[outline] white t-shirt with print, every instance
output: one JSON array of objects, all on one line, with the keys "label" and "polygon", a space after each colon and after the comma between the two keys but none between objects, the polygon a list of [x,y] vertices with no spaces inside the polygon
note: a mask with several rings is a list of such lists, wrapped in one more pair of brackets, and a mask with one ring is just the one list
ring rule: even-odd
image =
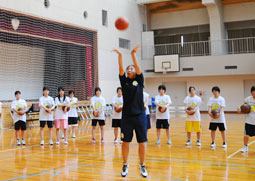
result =
[{"label": "white t-shirt with print", "polygon": [[[118,96],[114,96],[112,99],[112,104],[116,105],[117,106],[123,106],[123,96],[119,97]],[[122,119],[122,111],[118,113],[114,110],[113,111],[112,119]]]},{"label": "white t-shirt with print", "polygon": [[[166,105],[170,103],[171,105],[172,103],[170,96],[166,95],[162,96],[158,95],[155,98],[155,102],[160,105]],[[156,119],[168,119],[168,122],[170,118],[169,107],[167,107],[166,111],[163,113],[159,112],[158,107],[156,107]]]},{"label": "white t-shirt with print", "polygon": [[[197,105],[201,103],[201,98],[198,96],[196,95],[192,97],[191,96],[187,96],[184,100],[184,102],[186,106],[186,107],[190,107],[194,109],[198,106]],[[201,119],[199,107],[198,107],[197,111],[192,115],[188,115],[187,113],[187,116],[186,121],[201,121]]]},{"label": "white t-shirt with print", "polygon": [[77,119],[78,115],[77,112],[77,108],[76,104],[78,101],[79,100],[75,97],[71,98],[69,96],[70,104],[70,111],[68,113],[68,117],[76,117]]},{"label": "white t-shirt with print", "polygon": [[70,104],[70,101],[68,97],[65,98],[65,101],[63,96],[61,99],[60,97],[60,101],[58,97],[56,97],[55,100],[55,104],[57,108],[56,107],[55,114],[55,119],[68,119],[68,112],[64,113],[65,112],[61,109],[63,108],[58,105]]},{"label": "white t-shirt with print", "polygon": [[[217,98],[216,99],[213,95],[209,100],[208,105],[208,107],[211,107],[211,110],[215,110],[215,109],[219,111],[220,112],[221,107],[225,107],[226,106],[225,104],[225,100],[224,98],[220,96]],[[218,119],[215,119],[211,118],[211,122],[216,123],[225,123],[225,119],[224,110],[221,115]]]},{"label": "white t-shirt with print", "polygon": [[255,99],[252,97],[254,96],[250,96],[244,99],[245,103],[249,104],[251,107],[250,113],[246,115],[246,123],[248,124],[255,125]]},{"label": "white t-shirt with print", "polygon": [[[149,94],[145,92],[143,92],[143,99],[145,104],[145,101],[149,98]],[[151,114],[150,113],[148,105],[146,107],[145,114],[147,115]]]},{"label": "white t-shirt with print", "polygon": [[41,98],[40,96],[39,103],[40,109],[39,116],[39,120],[42,121],[53,121],[53,112],[50,114],[41,107],[42,106],[46,108],[46,106],[54,107],[55,106],[54,99],[51,97],[50,96],[46,97],[42,96]]},{"label": "white t-shirt with print", "polygon": [[99,97],[93,96],[91,99],[91,106],[92,106],[96,109],[94,110],[101,111],[102,111],[100,115],[98,116],[100,117],[94,117],[94,115],[92,115],[94,120],[95,119],[103,120],[105,119],[105,115],[104,112],[103,107],[107,106],[106,105],[105,99],[101,96]]},{"label": "white t-shirt with print", "polygon": [[[26,107],[27,109],[27,104],[25,100],[24,99],[20,99],[18,100],[14,100],[11,105],[11,108],[12,110],[15,109],[18,111],[18,109],[23,109],[23,111]],[[20,115],[15,112],[13,112],[13,117],[14,123],[18,122],[20,120],[26,122],[26,114],[22,115]]]}]

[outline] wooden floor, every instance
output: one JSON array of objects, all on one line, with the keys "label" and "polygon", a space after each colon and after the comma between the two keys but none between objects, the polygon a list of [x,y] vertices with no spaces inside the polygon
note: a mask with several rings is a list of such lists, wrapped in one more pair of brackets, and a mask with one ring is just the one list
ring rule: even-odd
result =
[{"label": "wooden floor", "polygon": [[[80,123],[76,139],[69,138],[69,145],[64,144],[51,146],[47,144],[43,147],[38,144],[40,143],[39,128],[28,129],[26,135],[27,146],[17,147],[13,130],[5,130],[0,132],[0,180],[122,180],[145,180],[139,175],[137,148],[136,140],[131,144],[129,162],[130,166],[129,170],[129,174],[127,178],[122,178],[120,175],[122,165],[121,150],[121,145],[114,146],[113,141],[113,131],[110,125],[112,121],[108,120],[105,129],[105,144],[98,143],[99,135],[97,132],[97,144],[91,144],[90,125],[90,121],[85,121]],[[195,146],[195,134],[192,135],[193,141],[193,145],[185,148],[186,136],[184,129],[185,125],[184,119],[185,115],[179,114],[177,115],[172,115],[171,128],[171,133],[172,145],[166,145],[166,139],[165,132],[162,132],[161,146],[156,145],[155,118],[152,122],[153,127],[149,132],[149,141],[147,147],[146,163],[149,175],[147,180],[225,180],[255,180],[255,150],[254,139],[250,140],[249,152],[246,154],[239,153],[242,147],[244,120],[244,115],[226,114],[228,128],[227,135],[228,149],[221,148],[222,141],[219,132],[217,132],[216,139],[216,149],[210,149],[210,133],[208,129],[209,121],[207,114],[202,114],[202,148]],[[44,133],[47,135],[47,128]],[[48,142],[47,137],[44,141]]]}]

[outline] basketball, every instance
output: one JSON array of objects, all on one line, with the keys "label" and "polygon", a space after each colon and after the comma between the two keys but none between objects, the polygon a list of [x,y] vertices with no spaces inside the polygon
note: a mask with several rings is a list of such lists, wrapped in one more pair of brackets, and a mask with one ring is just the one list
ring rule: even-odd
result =
[{"label": "basketball", "polygon": [[211,113],[213,116],[214,117],[218,116],[216,115],[219,114],[219,111],[216,109],[215,109],[211,111]]},{"label": "basketball", "polygon": [[[23,108],[18,108],[17,112],[18,111],[20,112],[23,111]],[[24,115],[26,113],[17,113],[20,115]]]},{"label": "basketball", "polygon": [[115,108],[115,112],[120,113],[122,110],[122,108]]},{"label": "basketball", "polygon": [[115,26],[118,30],[122,31],[127,29],[129,25],[129,22],[127,18],[123,17],[119,17],[115,22]]},{"label": "basketball", "polygon": [[[191,107],[188,107],[187,110],[190,111],[195,110]],[[192,113],[186,113],[189,115],[194,115],[196,113],[194,112]]]},{"label": "basketball", "polygon": [[[65,111],[66,106],[64,106],[63,105],[62,110]],[[70,107],[67,107],[67,113],[70,109]]]},{"label": "basketball", "polygon": [[163,113],[167,111],[166,110],[167,108],[160,107],[158,108],[159,112]]},{"label": "basketball", "polygon": [[248,114],[249,112],[250,114],[251,106],[248,104],[245,104],[241,105],[240,109],[241,107],[241,112],[244,113]]},{"label": "basketball", "polygon": [[95,117],[99,117],[99,111],[93,111],[93,116]]}]

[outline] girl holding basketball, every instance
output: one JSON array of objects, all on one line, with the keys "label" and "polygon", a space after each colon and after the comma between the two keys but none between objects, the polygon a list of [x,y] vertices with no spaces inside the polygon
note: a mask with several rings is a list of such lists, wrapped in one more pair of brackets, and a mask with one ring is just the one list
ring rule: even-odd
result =
[{"label": "girl holding basketball", "polygon": [[248,152],[248,145],[249,137],[251,137],[255,136],[255,86],[252,86],[251,89],[251,96],[245,98],[244,103],[249,105],[250,107],[250,114],[249,112],[246,116],[245,130],[244,141],[243,139],[244,145],[242,149],[241,152],[246,153],[244,152]]},{"label": "girl holding basketball", "polygon": [[40,125],[41,145],[44,145],[44,133],[43,131],[46,124],[46,122],[49,130],[49,144],[52,145],[53,145],[52,137],[53,119],[53,113],[55,108],[55,104],[53,98],[49,96],[49,89],[46,87],[44,87],[43,90],[43,95],[44,96],[40,97],[39,102],[40,110],[39,115]]},{"label": "girl holding basketball", "polygon": [[136,57],[136,53],[140,47],[138,46],[132,50],[131,54],[134,65],[129,65],[126,69],[126,75],[123,67],[122,54],[117,50],[112,50],[118,54],[119,72],[119,77],[123,93],[123,107],[122,114],[121,133],[121,137],[123,142],[122,147],[123,165],[121,173],[122,177],[126,177],[128,173],[128,165],[127,160],[128,162],[129,146],[131,141],[133,137],[133,132],[135,129],[137,141],[139,145],[140,170],[143,177],[147,177],[147,172],[146,167],[144,163],[145,155],[145,144],[147,141],[147,120],[145,114],[143,98],[144,78]]},{"label": "girl holding basketball", "polygon": [[166,134],[168,139],[167,144],[171,144],[170,135],[170,124],[169,126],[170,116],[169,107],[172,103],[170,96],[166,95],[165,93],[166,89],[165,85],[160,85],[158,88],[159,93],[160,94],[155,97],[156,111],[156,120],[157,136],[157,140],[156,144],[160,144],[160,131],[162,128],[166,130]]},{"label": "girl holding basketball", "polygon": [[188,141],[186,142],[186,146],[192,145],[191,144],[191,134],[193,127],[194,129],[194,130],[197,134],[197,146],[201,146],[200,135],[201,130],[201,126],[200,124],[201,118],[200,113],[199,106],[201,102],[201,98],[195,94],[195,90],[196,91],[194,86],[190,86],[189,89],[189,93],[190,95],[186,97],[184,101],[185,105],[187,118],[186,119],[186,129]]},{"label": "girl holding basketball", "polygon": [[220,96],[220,89],[218,86],[214,86],[212,89],[213,96],[209,99],[208,106],[208,113],[211,118],[209,129],[210,131],[211,129],[211,136],[212,140],[211,147],[214,148],[215,148],[216,144],[215,143],[215,133],[217,129],[218,127],[221,133],[223,142],[222,147],[225,148],[227,147],[226,140],[226,132],[225,134],[226,129],[225,116],[224,114],[225,100],[224,98]]},{"label": "girl holding basketball", "polygon": [[68,112],[70,108],[70,102],[69,98],[65,95],[63,87],[59,87],[58,90],[58,95],[55,99],[56,110],[55,113],[55,119],[56,137],[56,144],[58,145],[60,144],[59,133],[60,128],[62,127],[64,131],[64,144],[68,144],[67,139],[68,118]]},{"label": "girl holding basketball", "polygon": [[[118,128],[122,127],[121,126],[122,114],[123,100],[122,93],[122,89],[123,88],[119,87],[117,89],[117,95],[113,97],[112,102],[112,106],[113,104],[114,109],[112,117],[112,126],[114,129],[114,134],[115,138],[114,139],[114,144],[117,144],[118,142]],[[122,143],[121,141],[120,143]]]},{"label": "girl holding basketball", "polygon": [[92,143],[96,143],[95,134],[96,127],[97,123],[99,123],[101,134],[101,143],[104,143],[104,134],[105,116],[104,109],[106,105],[105,100],[101,95],[101,89],[98,87],[96,87],[95,90],[95,97],[94,95],[91,99],[91,105],[93,110],[92,125]]},{"label": "girl holding basketball", "polygon": [[69,91],[70,106],[70,110],[68,112],[68,125],[72,127],[72,138],[76,138],[75,133],[75,129],[78,125],[78,114],[77,112],[78,100],[75,96],[74,98],[74,91],[72,90]]}]

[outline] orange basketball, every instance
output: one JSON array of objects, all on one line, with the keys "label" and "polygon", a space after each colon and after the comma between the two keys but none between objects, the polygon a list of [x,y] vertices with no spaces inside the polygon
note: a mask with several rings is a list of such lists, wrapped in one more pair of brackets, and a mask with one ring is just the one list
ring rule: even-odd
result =
[{"label": "orange basketball", "polygon": [[[63,105],[62,110],[65,111],[66,106],[64,106]],[[67,111],[66,109],[67,112],[70,111],[70,107],[67,107]]]},{"label": "orange basketball", "polygon": [[[188,107],[187,110],[190,111],[195,110],[191,107]],[[194,115],[196,113],[194,112],[192,113],[187,113],[190,115]]]},{"label": "orange basketball", "polygon": [[123,17],[119,17],[115,22],[115,26],[117,29],[122,31],[127,29],[129,25],[129,22],[127,18]]},{"label": "orange basketball", "polygon": [[248,114],[249,112],[250,114],[251,106],[248,104],[245,104],[241,105],[240,109],[241,107],[241,112],[244,113]]},{"label": "orange basketball", "polygon": [[115,112],[120,113],[122,110],[122,108],[115,108]]},{"label": "orange basketball", "polygon": [[162,107],[160,107],[158,108],[159,112],[163,113],[166,112],[167,109]]}]

